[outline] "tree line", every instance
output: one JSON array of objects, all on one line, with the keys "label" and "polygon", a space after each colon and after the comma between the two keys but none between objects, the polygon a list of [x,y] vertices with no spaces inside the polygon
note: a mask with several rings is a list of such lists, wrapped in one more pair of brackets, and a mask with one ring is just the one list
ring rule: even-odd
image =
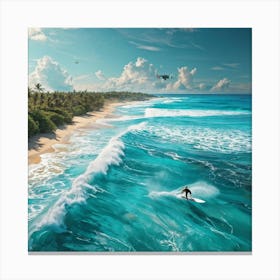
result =
[{"label": "tree line", "polygon": [[105,101],[140,101],[149,99],[154,96],[148,94],[129,92],[107,92],[103,93],[97,92],[78,91],[70,92],[43,92],[42,88],[35,86],[35,90],[28,89],[28,138],[39,133],[53,132],[58,126],[71,123],[73,117],[85,114],[92,111],[99,111],[104,105]]}]

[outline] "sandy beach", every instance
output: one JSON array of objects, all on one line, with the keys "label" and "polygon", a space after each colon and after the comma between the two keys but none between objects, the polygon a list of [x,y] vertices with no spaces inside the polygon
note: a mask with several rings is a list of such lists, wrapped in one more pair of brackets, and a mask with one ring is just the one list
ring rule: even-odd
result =
[{"label": "sandy beach", "polygon": [[116,106],[123,104],[119,102],[110,102],[105,103],[104,107],[99,111],[90,112],[85,115],[81,116],[75,116],[73,119],[73,123],[59,128],[53,133],[49,133],[39,134],[33,137],[28,140],[28,164],[33,164],[40,163],[41,159],[40,155],[47,153],[54,152],[52,145],[59,143],[66,143],[73,132],[78,129],[86,127],[94,123],[97,119],[104,118],[110,115],[113,111]]}]

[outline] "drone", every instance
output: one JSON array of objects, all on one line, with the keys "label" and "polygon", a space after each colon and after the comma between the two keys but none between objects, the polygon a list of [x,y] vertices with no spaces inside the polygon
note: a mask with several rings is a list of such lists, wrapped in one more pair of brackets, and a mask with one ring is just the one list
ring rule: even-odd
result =
[{"label": "drone", "polygon": [[79,61],[76,61],[73,63],[78,64],[79,64]]},{"label": "drone", "polygon": [[164,74],[162,75],[157,75],[157,78],[160,79],[162,78],[165,82],[167,79],[172,79],[172,76],[170,75]]}]

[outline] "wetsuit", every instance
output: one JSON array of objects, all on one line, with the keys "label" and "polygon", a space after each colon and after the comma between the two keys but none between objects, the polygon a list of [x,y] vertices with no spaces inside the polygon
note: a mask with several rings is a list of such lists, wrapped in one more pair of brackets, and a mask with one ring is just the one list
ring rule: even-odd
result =
[{"label": "wetsuit", "polygon": [[189,199],[188,194],[191,196],[192,193],[191,192],[188,188],[184,188],[184,190],[182,191],[184,191],[186,195],[186,199]]}]

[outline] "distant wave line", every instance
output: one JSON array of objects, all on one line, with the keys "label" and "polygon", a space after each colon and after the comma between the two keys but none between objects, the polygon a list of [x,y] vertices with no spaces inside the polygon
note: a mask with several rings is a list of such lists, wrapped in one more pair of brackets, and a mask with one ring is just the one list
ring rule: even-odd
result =
[{"label": "distant wave line", "polygon": [[178,117],[182,116],[191,117],[197,117],[218,116],[245,115],[249,115],[252,113],[248,111],[238,111],[216,110],[204,110],[176,109],[166,109],[150,108],[146,108],[145,111],[144,115],[135,116],[123,116],[118,118],[114,118],[100,119],[96,121],[97,123],[106,124],[107,124],[111,122],[119,122],[135,120],[139,120],[160,117]]},{"label": "distant wave line", "polygon": [[213,116],[234,115],[246,115],[251,113],[247,111],[237,111],[217,110],[206,110],[180,109],[163,109],[151,108],[147,108],[145,111],[145,117],[176,117],[180,116],[197,117]]}]

